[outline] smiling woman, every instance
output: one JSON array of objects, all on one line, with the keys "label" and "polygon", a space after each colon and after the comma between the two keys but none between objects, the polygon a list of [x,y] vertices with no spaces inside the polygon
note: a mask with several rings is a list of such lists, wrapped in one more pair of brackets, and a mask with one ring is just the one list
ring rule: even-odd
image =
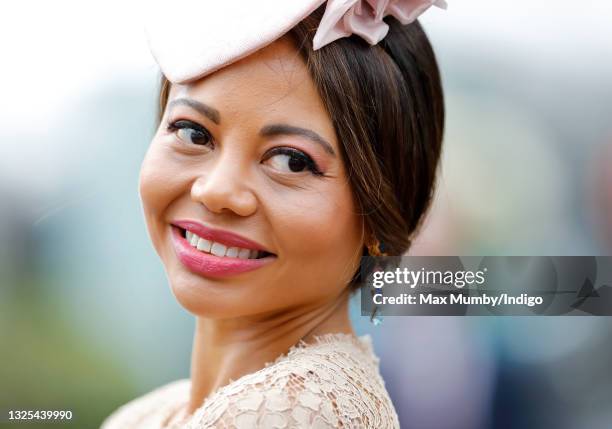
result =
[{"label": "smiling woman", "polygon": [[[359,10],[345,12],[381,18],[376,22],[390,28],[382,41],[352,36],[328,41],[322,48],[320,36],[313,34],[333,16],[335,2],[318,2],[282,21],[272,39],[238,52],[228,61],[212,65],[209,56],[202,57],[198,75],[180,78],[184,62],[192,63],[194,58],[165,60],[163,49],[156,54],[164,73],[161,84],[159,126],[142,164],[139,186],[143,209],[151,241],[163,264],[174,296],[197,319],[190,378],[166,385],[122,407],[104,422],[103,428],[316,427],[398,428],[397,416],[380,375],[369,336],[356,337],[348,316],[348,297],[358,288],[361,256],[380,253],[380,241],[389,255],[404,253],[429,204],[432,195],[441,146],[444,115],[441,84],[434,54],[413,10],[394,10],[397,20],[364,1]],[[286,20],[296,23],[286,29]],[[227,48],[227,39],[218,42]]]}]

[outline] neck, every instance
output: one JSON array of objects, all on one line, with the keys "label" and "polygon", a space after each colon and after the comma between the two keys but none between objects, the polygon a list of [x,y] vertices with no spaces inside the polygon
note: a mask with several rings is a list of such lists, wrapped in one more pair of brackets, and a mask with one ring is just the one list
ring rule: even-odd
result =
[{"label": "neck", "polygon": [[329,333],[341,333],[354,334],[348,314],[349,291],[345,289],[339,296],[326,302],[264,315],[221,320],[202,317],[197,317],[191,364],[191,393],[188,409],[189,415],[199,408],[207,397],[219,388],[242,376],[262,369],[266,363],[273,361],[300,341],[310,342],[314,336]]}]

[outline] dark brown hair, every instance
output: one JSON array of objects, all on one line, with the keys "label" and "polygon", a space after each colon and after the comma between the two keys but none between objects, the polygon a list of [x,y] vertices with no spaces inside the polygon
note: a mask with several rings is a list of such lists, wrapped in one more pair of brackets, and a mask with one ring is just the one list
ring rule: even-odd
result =
[{"label": "dark brown hair", "polygon": [[[377,45],[371,46],[358,36],[338,39],[318,50],[313,51],[312,40],[324,11],[323,5],[295,27],[289,33],[306,64],[334,125],[351,186],[368,233],[382,243],[384,251],[390,255],[401,255],[407,250],[432,200],[441,150],[445,115],[442,85],[435,55],[426,35],[418,21],[405,26],[391,16],[384,19],[390,28],[386,37]],[[170,86],[162,75],[159,118],[163,114]],[[359,275],[353,277],[353,286],[357,286]]]}]

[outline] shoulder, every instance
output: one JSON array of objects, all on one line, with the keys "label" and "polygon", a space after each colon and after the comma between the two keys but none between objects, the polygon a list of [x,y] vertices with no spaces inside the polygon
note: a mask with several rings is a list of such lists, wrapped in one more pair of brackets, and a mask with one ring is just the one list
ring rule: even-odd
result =
[{"label": "shoulder", "polygon": [[152,420],[157,418],[161,418],[163,412],[174,403],[180,403],[188,395],[190,382],[189,379],[181,379],[166,384],[130,401],[113,411],[103,422],[100,429],[113,429],[134,428],[146,425]]},{"label": "shoulder", "polygon": [[261,428],[272,427],[324,428],[351,427],[386,429],[399,427],[397,416],[378,370],[378,360],[372,351],[369,339],[363,337],[357,341],[352,341],[347,337],[324,337],[319,338],[317,343],[292,348],[288,354],[281,357],[262,370],[239,379],[218,392],[199,411],[198,418],[193,419],[193,429],[220,426]]}]

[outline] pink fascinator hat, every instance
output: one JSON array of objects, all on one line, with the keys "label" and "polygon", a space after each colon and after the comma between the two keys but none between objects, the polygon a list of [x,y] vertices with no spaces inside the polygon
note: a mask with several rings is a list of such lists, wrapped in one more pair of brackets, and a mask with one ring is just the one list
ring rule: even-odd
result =
[{"label": "pink fascinator hat", "polygon": [[163,74],[173,83],[185,83],[198,79],[248,55],[278,39],[323,4],[327,3],[323,17],[313,39],[313,46],[316,51],[338,39],[356,34],[373,46],[385,37],[389,29],[383,19],[390,14],[405,25],[414,21],[431,6],[446,8],[445,0],[326,0],[226,0],[222,1],[206,0],[178,0],[171,2],[152,2],[147,11],[146,22],[146,32],[150,49]]}]

